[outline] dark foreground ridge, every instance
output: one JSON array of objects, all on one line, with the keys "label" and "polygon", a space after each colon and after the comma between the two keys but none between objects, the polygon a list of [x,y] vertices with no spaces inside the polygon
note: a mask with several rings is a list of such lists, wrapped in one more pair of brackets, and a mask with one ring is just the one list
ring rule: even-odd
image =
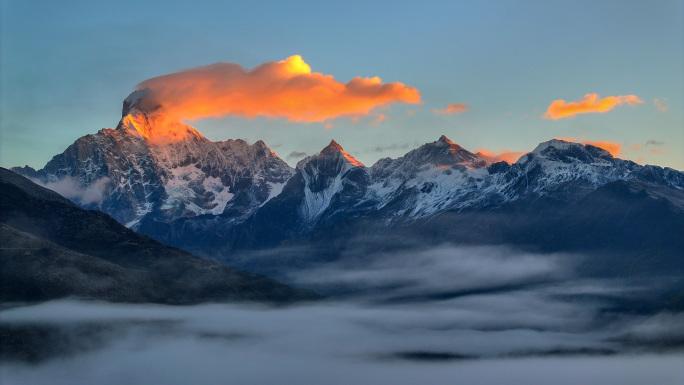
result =
[{"label": "dark foreground ridge", "polygon": [[168,246],[128,229],[106,214],[82,209],[56,193],[37,185],[13,172],[0,168],[0,268],[0,301],[5,302],[35,302],[67,297],[75,297],[116,302],[191,304],[204,302],[253,301],[276,303],[322,299],[319,295],[309,290],[295,289],[262,275],[251,274],[193,255],[186,251]]}]

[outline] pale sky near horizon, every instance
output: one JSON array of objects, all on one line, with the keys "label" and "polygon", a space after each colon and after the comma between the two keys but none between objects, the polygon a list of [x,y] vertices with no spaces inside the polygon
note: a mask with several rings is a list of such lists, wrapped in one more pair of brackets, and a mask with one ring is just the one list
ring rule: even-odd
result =
[{"label": "pale sky near horizon", "polygon": [[[528,152],[541,142],[554,138],[568,138],[583,142],[609,142],[620,146],[620,158],[684,170],[684,0],[632,1],[350,1],[346,2],[290,1],[239,2],[235,1],[75,1],[0,0],[0,166],[7,167],[29,165],[38,169],[81,136],[118,125],[122,101],[140,82],[153,77],[219,62],[237,63],[247,69],[300,54],[313,72],[331,76],[343,84],[356,77],[380,77],[384,83],[400,82],[421,92],[420,104],[400,103],[379,106],[366,116],[342,116],[319,122],[293,122],[283,118],[229,116],[188,122],[211,140],[244,139],[250,142],[262,139],[292,166],[305,155],[317,153],[333,138],[368,167],[382,157],[397,157],[444,134],[468,150]],[[604,113],[583,113],[555,120],[542,117],[555,100],[580,101],[588,94],[598,94],[598,99],[634,95],[641,103],[622,103]],[[468,108],[453,114],[435,114],[450,105],[464,103]]]}]

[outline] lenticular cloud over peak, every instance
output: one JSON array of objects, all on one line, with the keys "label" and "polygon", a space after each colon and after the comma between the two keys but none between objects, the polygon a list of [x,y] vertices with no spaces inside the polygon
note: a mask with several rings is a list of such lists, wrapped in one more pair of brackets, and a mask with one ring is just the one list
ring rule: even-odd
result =
[{"label": "lenticular cloud over peak", "polygon": [[383,83],[379,77],[366,78],[356,77],[345,84],[335,80],[333,76],[312,71],[310,66],[297,54],[284,60],[267,62],[252,69],[245,69],[240,64],[222,62],[190,69],[145,80],[138,85],[137,89],[149,89],[142,102],[150,106],[160,106],[160,112],[180,120],[190,120],[231,115],[253,118],[260,116],[271,118],[284,118],[294,122],[319,122],[343,116],[357,117],[370,114],[374,108],[396,102],[421,103],[419,90],[399,82]]}]

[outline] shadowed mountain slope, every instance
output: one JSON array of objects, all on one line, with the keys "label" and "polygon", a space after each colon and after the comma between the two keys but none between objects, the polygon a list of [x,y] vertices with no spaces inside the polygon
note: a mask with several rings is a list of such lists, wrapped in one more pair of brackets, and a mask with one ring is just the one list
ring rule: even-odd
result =
[{"label": "shadowed mountain slope", "polygon": [[251,301],[284,302],[319,299],[318,295],[310,291],[295,289],[261,275],[249,274],[162,244],[148,237],[134,232],[102,212],[84,210],[53,192],[36,185],[24,178],[5,169],[0,169],[0,235],[3,241],[0,263],[3,285],[2,300],[7,301],[35,301],[70,296],[125,302],[196,303],[207,301]]}]

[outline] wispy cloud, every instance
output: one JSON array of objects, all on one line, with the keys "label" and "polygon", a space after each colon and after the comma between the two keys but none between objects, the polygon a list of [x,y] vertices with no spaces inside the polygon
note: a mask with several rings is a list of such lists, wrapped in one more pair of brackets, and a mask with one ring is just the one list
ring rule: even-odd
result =
[{"label": "wispy cloud", "polygon": [[110,178],[104,177],[98,179],[88,185],[82,185],[77,178],[68,175],[55,181],[46,182],[36,179],[31,179],[36,183],[80,204],[85,205],[102,202],[105,197],[105,190]]},{"label": "wispy cloud", "polygon": [[295,151],[293,151],[289,154],[288,154],[286,158],[289,160],[294,159],[302,159],[309,155],[305,152]]},{"label": "wispy cloud", "polygon": [[668,100],[668,98],[658,99],[659,98],[654,98],[653,102],[654,106],[662,112],[664,112],[668,110],[669,106],[666,104]]},{"label": "wispy cloud", "polygon": [[598,94],[586,94],[584,99],[573,102],[567,102],[564,100],[557,100],[551,103],[542,118],[555,120],[563,118],[571,118],[578,114],[589,113],[604,113],[610,111],[616,106],[624,103],[633,106],[644,102],[635,95],[610,96],[599,100]]},{"label": "wispy cloud", "polygon": [[460,114],[470,109],[470,107],[464,103],[450,103],[446,108],[442,109],[434,109],[433,112],[438,115],[453,114]]},{"label": "wispy cloud", "polygon": [[502,161],[506,161],[507,163],[512,164],[516,162],[520,157],[527,152],[517,152],[504,149],[499,150],[495,151],[489,151],[483,148],[476,150],[477,154],[493,163]]},{"label": "wispy cloud", "polygon": [[394,143],[390,143],[392,144],[383,145],[379,145],[367,150],[368,152],[381,153],[386,151],[395,150],[404,150],[409,148],[410,144],[408,143],[400,143],[402,144]]},{"label": "wispy cloud", "polygon": [[376,125],[388,118],[383,114],[379,114],[371,124],[372,125]]},{"label": "wispy cloud", "polygon": [[606,141],[586,141],[581,144],[589,144],[603,149],[607,151],[614,157],[619,157],[622,153],[622,147],[619,143]]},{"label": "wispy cloud", "polygon": [[[651,154],[656,155],[661,155],[666,153],[665,142],[654,140],[649,140],[642,144],[637,143],[630,146],[629,150],[633,152],[639,153],[643,151],[646,151]],[[643,163],[645,159],[643,156],[639,156],[636,160],[637,163]]]},{"label": "wispy cloud", "polygon": [[561,255],[544,255],[525,253],[506,247],[469,247],[449,245],[443,245],[437,247],[413,250],[409,252],[375,253],[368,259],[349,259],[309,269],[291,272],[288,280],[305,287],[312,287],[326,293],[332,288],[337,292],[349,292],[360,293],[376,300],[398,298],[421,298],[490,289],[513,285],[522,285],[560,279],[568,274],[570,268]]}]

